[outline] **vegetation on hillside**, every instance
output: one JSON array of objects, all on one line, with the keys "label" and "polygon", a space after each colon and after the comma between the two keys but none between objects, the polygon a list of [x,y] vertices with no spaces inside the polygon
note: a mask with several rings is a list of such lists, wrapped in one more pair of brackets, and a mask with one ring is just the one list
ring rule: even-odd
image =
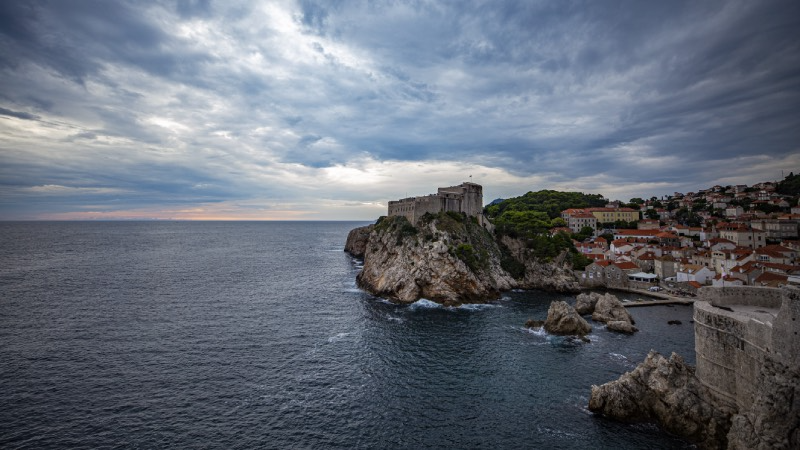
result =
[{"label": "vegetation on hillside", "polygon": [[[589,260],[575,249],[570,236],[564,232],[551,236],[549,230],[554,227],[561,227],[566,225],[560,215],[563,210],[573,208],[604,207],[608,201],[601,195],[576,192],[562,192],[551,190],[543,190],[536,192],[529,192],[523,196],[507,199],[486,207],[484,213],[495,225],[497,234],[524,239],[533,256],[544,261],[550,261],[564,251],[568,251],[568,259],[576,269],[581,269],[589,264]],[[504,258],[503,267],[515,276],[520,273],[520,268],[509,258]],[[590,228],[579,233],[579,237],[588,237],[594,231]]]},{"label": "vegetation on hillside", "polygon": [[783,195],[796,196],[800,195],[800,174],[796,175],[790,172],[790,174],[784,178],[785,179],[779,182],[776,188],[776,192]]},{"label": "vegetation on hillside", "polygon": [[601,207],[607,204],[608,200],[599,194],[586,194],[578,192],[563,192],[551,190],[542,190],[535,192],[529,192],[521,196],[507,199],[495,204],[490,205],[485,208],[485,215],[491,219],[498,218],[508,212],[542,212],[550,219],[558,218],[564,209],[574,208]]}]

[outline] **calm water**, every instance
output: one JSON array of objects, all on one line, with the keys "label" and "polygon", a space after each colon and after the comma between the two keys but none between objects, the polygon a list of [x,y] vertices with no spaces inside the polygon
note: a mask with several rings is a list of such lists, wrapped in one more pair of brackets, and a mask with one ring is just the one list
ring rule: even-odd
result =
[{"label": "calm water", "polygon": [[[0,223],[0,448],[164,448],[540,448],[544,449],[647,448],[687,448],[685,444],[648,425],[623,425],[597,418],[586,410],[591,385],[605,383],[634,368],[652,348],[666,354],[676,351],[694,364],[694,347],[690,307],[632,308],[641,332],[633,336],[614,335],[595,325],[590,344],[580,345],[522,328],[526,318],[544,318],[550,301],[565,297],[539,292],[511,292],[493,305],[444,309],[424,300],[407,307],[396,306],[357,290],[354,281],[359,265],[342,251],[347,232],[360,223],[298,222],[214,223]],[[666,325],[669,319],[682,319],[684,326]]]}]

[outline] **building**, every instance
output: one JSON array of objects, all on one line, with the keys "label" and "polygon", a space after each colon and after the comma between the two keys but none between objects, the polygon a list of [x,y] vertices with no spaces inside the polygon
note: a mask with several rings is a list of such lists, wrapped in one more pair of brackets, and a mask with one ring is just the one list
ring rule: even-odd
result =
[{"label": "building", "polygon": [[654,259],[654,272],[659,278],[663,280],[671,277],[675,277],[677,273],[677,268],[678,264],[674,257],[670,255],[663,255],[665,256],[658,257]]},{"label": "building", "polygon": [[761,219],[760,219],[751,221],[751,227],[765,232],[767,239],[777,239],[793,238],[798,236],[798,221],[794,220]]},{"label": "building", "polygon": [[715,273],[705,266],[688,264],[683,266],[678,270],[676,282],[691,282],[693,281],[702,284],[706,284],[706,282],[714,277]]},{"label": "building", "polygon": [[388,216],[404,216],[414,225],[424,214],[429,213],[434,214],[451,211],[465,214],[468,216],[477,217],[480,224],[485,226],[488,222],[483,218],[483,203],[482,186],[474,183],[466,182],[458,186],[440,187],[437,193],[424,196],[406,198],[395,201],[388,201]]},{"label": "building", "polygon": [[597,221],[596,217],[592,214],[588,213],[576,213],[578,214],[569,215],[566,220],[568,226],[573,233],[580,233],[584,227],[589,227],[593,229],[591,230],[596,230],[597,226]]},{"label": "building", "polygon": [[720,238],[729,240],[737,246],[749,247],[755,249],[763,247],[766,245],[766,234],[764,231],[751,228],[743,224],[732,224],[724,224],[719,226],[718,230],[720,234]]}]

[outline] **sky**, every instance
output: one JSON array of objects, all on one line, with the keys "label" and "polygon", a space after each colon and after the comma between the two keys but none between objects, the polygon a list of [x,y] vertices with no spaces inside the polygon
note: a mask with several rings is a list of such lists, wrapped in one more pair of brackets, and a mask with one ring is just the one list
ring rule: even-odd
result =
[{"label": "sky", "polygon": [[436,192],[436,188],[471,181],[484,185],[484,203],[543,189],[579,191],[625,201],[730,184],[751,184],[800,171],[800,7],[798,0],[694,1],[399,1],[76,1],[0,1],[0,220],[145,219],[304,220],[373,220],[386,212],[388,200]]}]

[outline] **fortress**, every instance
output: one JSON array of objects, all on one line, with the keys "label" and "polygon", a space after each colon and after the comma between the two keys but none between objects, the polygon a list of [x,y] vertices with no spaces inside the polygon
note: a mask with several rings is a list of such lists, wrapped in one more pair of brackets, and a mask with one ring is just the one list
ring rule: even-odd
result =
[{"label": "fortress", "polygon": [[481,185],[469,182],[465,182],[458,186],[440,187],[437,193],[418,197],[411,197],[388,202],[388,216],[405,216],[413,225],[426,213],[436,214],[440,212],[453,211],[476,217],[481,225],[488,223],[483,216],[483,198]]}]

